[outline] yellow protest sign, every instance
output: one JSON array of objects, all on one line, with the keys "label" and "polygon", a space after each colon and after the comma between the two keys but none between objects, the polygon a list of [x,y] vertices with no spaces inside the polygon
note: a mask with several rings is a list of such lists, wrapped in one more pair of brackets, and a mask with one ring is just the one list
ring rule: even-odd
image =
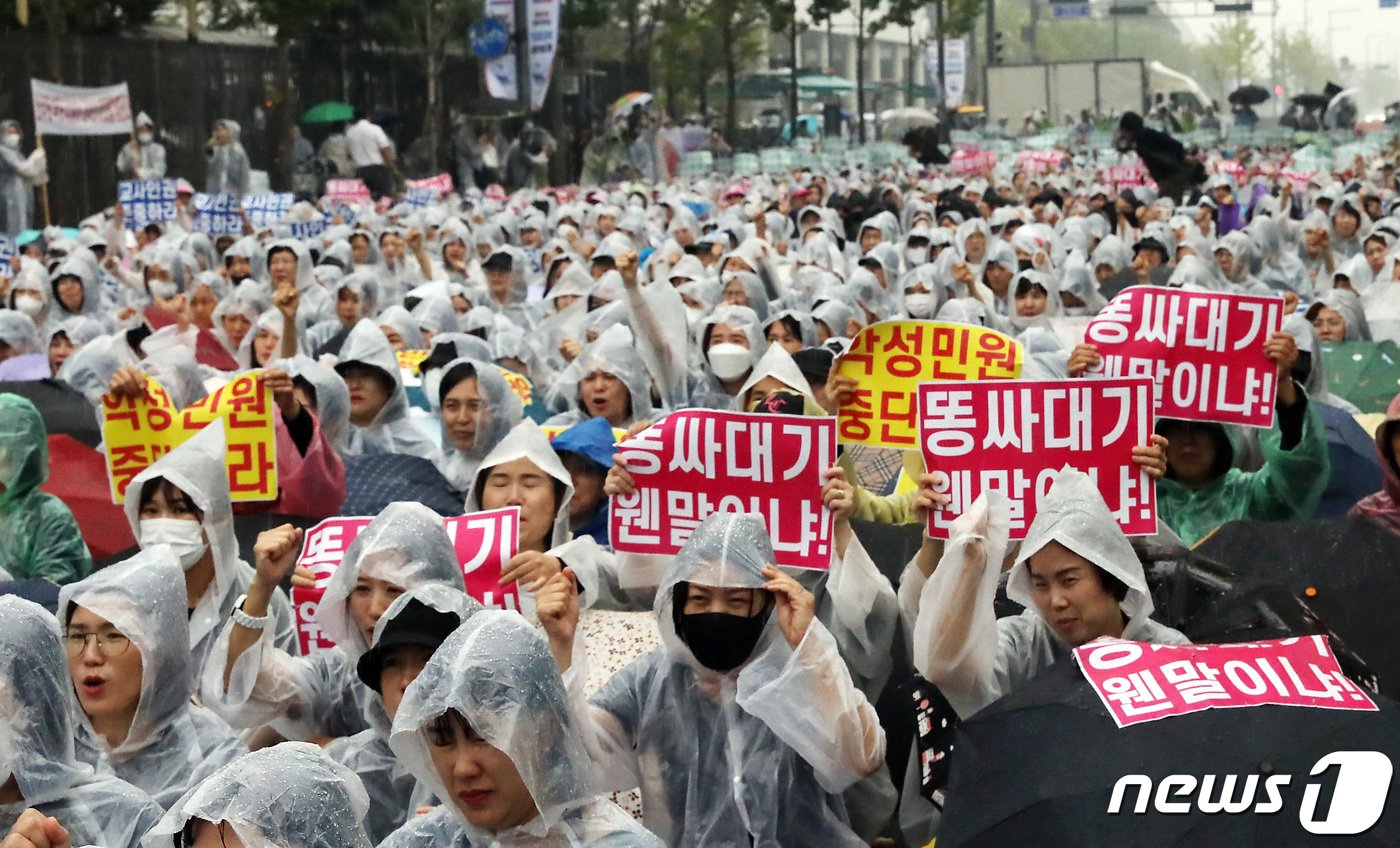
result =
[{"label": "yellow protest sign", "polygon": [[520,399],[523,406],[529,407],[532,402],[532,385],[529,379],[518,373],[497,365],[506,382]]},{"label": "yellow protest sign", "polygon": [[275,500],[278,496],[274,415],[278,414],[269,389],[263,383],[260,370],[243,374],[202,400],[179,411],[158,382],[146,377],[146,394],[137,399],[103,396],[103,431],[113,503],[122,503],[131,479],[217,418],[223,420],[227,439],[226,458],[231,497],[234,502]]},{"label": "yellow protest sign", "polygon": [[838,438],[840,442],[904,449],[917,449],[919,432],[917,389],[918,383],[954,380],[1013,379],[1020,376],[1023,359],[1022,347],[1012,338],[989,329],[969,325],[926,321],[886,321],[869,326],[856,336],[850,349],[839,359],[838,375],[856,378],[860,384],[853,400],[839,409]]},{"label": "yellow protest sign", "polygon": [[404,350],[396,352],[396,356],[399,367],[404,370],[413,375],[419,375],[421,363],[428,357],[430,351],[426,350]]}]

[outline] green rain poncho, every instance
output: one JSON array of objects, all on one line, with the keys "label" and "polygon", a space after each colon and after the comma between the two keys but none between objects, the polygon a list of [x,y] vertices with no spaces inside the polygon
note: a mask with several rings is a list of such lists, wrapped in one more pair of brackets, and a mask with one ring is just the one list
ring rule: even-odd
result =
[{"label": "green rain poncho", "polygon": [[[1222,524],[1239,519],[1282,521],[1302,520],[1311,517],[1329,480],[1329,462],[1325,432],[1312,403],[1308,401],[1302,416],[1301,439],[1290,449],[1283,449],[1279,423],[1258,435],[1265,463],[1258,471],[1248,472],[1233,467],[1204,487],[1193,490],[1169,478],[1157,483],[1158,517],[1190,546]],[[1219,438],[1217,444],[1233,452],[1234,446],[1228,438]],[[1287,414],[1280,408],[1278,415]]]},{"label": "green rain poncho", "polygon": [[92,559],[71,510],[57,497],[38,490],[48,479],[49,466],[45,426],[39,413],[30,401],[15,394],[3,393],[0,397],[0,498],[0,568],[16,579],[46,578],[62,585],[82,578],[92,571]]}]

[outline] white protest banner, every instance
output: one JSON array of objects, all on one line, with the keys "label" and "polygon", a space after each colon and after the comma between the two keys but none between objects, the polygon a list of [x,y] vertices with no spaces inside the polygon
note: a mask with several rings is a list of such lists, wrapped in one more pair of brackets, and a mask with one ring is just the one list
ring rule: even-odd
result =
[{"label": "white protest banner", "polygon": [[362,203],[367,204],[372,202],[371,192],[363,181],[357,177],[326,180],[325,197],[333,205],[340,203],[353,205]]},{"label": "white protest banner", "polygon": [[31,79],[31,90],[34,109],[36,132],[41,135],[89,136],[94,135],[127,135],[133,131],[133,120],[127,83],[95,88],[84,88],[67,86]]},{"label": "white protest banner", "polygon": [[1132,461],[1132,448],[1149,444],[1153,424],[1151,380],[1137,378],[1069,381],[988,380],[958,383],[924,383],[919,386],[920,442],[926,468],[940,475],[937,490],[952,497],[946,506],[929,514],[929,538],[948,538],[951,523],[989,489],[1001,491],[1010,501],[1010,539],[1023,539],[1036,514],[1038,502],[1049,489],[1055,474],[1068,464],[1093,478],[1124,534],[1145,535],[1156,533],[1155,491],[1147,475]]},{"label": "white protest banner", "polygon": [[195,231],[212,235],[241,234],[243,230],[243,220],[237,196],[232,194],[215,194],[195,193],[193,200],[194,211],[193,226]]},{"label": "white protest banner", "polygon": [[279,223],[282,218],[295,203],[295,194],[288,192],[247,195],[243,201],[243,207],[252,226],[256,229],[270,228]]},{"label": "white protest banner", "polygon": [[832,418],[684,409],[616,446],[638,487],[632,495],[613,497],[610,509],[611,538],[615,551],[667,555],[677,553],[701,521],[714,512],[753,512],[766,519],[778,565],[823,570],[830,566],[832,519],[821,498],[822,474],[836,458],[836,421]]},{"label": "white protest banner", "polygon": [[1109,377],[1148,377],[1154,380],[1158,417],[1262,427],[1271,426],[1275,409],[1276,367],[1263,352],[1266,342],[1282,325],[1284,303],[1280,298],[1134,286],[1121,291],[1088,325],[1084,342],[1096,347],[1103,360],[1090,374]]},{"label": "white protest banner", "polygon": [[[509,507],[444,518],[444,524],[462,570],[464,591],[490,609],[520,610],[520,597],[515,584],[501,588],[498,583],[504,567],[518,551],[519,507]],[[315,587],[293,587],[291,599],[297,623],[297,635],[302,654],[306,655],[331,648],[334,644],[321,629],[315,612],[333,575],[357,536],[374,520],[369,517],[339,517],[326,519],[306,531],[297,564],[311,571],[316,581]]]},{"label": "white protest banner", "polygon": [[149,224],[169,221],[177,219],[177,181],[173,179],[153,179],[149,180],[128,180],[119,182],[119,202],[122,208],[126,228],[134,231],[142,229]]}]

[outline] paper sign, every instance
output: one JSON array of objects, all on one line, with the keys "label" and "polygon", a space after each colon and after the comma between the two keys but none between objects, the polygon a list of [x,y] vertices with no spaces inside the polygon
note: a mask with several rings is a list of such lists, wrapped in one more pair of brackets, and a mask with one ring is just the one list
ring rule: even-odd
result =
[{"label": "paper sign", "polygon": [[[505,588],[497,585],[504,567],[517,552],[519,523],[519,507],[508,507],[444,519],[444,526],[453,542],[458,562],[462,568],[465,592],[490,609],[520,610],[519,597],[515,583]],[[321,629],[315,613],[333,574],[356,537],[374,520],[369,517],[338,517],[324,520],[306,532],[297,565],[311,570],[316,581],[315,587],[293,587],[291,598],[297,622],[297,633],[302,656],[335,647]]]},{"label": "paper sign", "polygon": [[326,228],[326,220],[324,216],[318,215],[309,220],[290,221],[283,225],[287,228],[289,237],[304,241],[321,236]]},{"label": "paper sign", "polygon": [[247,214],[249,221],[255,229],[266,229],[278,224],[295,203],[295,194],[288,192],[266,193],[246,196],[242,205]]},{"label": "paper sign", "polygon": [[405,184],[405,202],[418,207],[425,207],[445,195],[450,194],[453,190],[453,184],[451,176],[445,172],[434,177],[415,180],[407,180]]},{"label": "paper sign", "polygon": [[838,420],[840,442],[914,450],[918,446],[917,393],[918,383],[949,380],[1012,379],[1019,376],[1023,357],[1021,346],[1008,336],[983,328],[959,324],[922,321],[893,321],[874,324],[859,333],[848,350],[839,360],[838,375],[854,377],[860,382],[853,402],[840,408]]},{"label": "paper sign", "polygon": [[31,92],[37,133],[41,135],[127,135],[134,129],[128,86],[125,82],[110,86],[89,88],[68,86],[31,79]]},{"label": "paper sign", "polygon": [[354,204],[371,202],[371,193],[363,181],[357,178],[327,179],[325,191],[325,197],[333,203],[345,203]]},{"label": "paper sign", "polygon": [[835,422],[829,418],[684,409],[616,446],[638,487],[632,495],[613,497],[610,512],[610,535],[615,551],[669,555],[677,553],[701,521],[712,513],[750,512],[765,517],[778,565],[825,571],[830,565],[832,518],[821,499],[822,473],[836,460]]},{"label": "paper sign", "polygon": [[1365,692],[1343,674],[1324,635],[1237,644],[1169,646],[1103,638],[1074,649],[1077,664],[1119,727],[1216,708],[1235,708],[1274,705],[1346,710],[1377,711],[1377,706]]},{"label": "paper sign", "polygon": [[262,383],[260,370],[239,376],[204,399],[179,411],[159,383],[147,376],[145,395],[140,399],[117,398],[109,394],[103,397],[103,431],[113,503],[123,503],[126,489],[132,478],[216,419],[223,420],[227,440],[226,461],[232,502],[266,501],[278,498],[274,417],[278,413],[269,390]]},{"label": "paper sign", "polygon": [[9,276],[14,270],[8,267],[10,261],[17,252],[14,239],[11,235],[5,234],[0,234],[0,276]]},{"label": "paper sign", "polygon": [[1145,378],[1083,381],[990,381],[924,384],[919,387],[920,437],[925,466],[942,477],[936,490],[952,496],[950,504],[929,514],[928,536],[946,540],[952,521],[964,513],[988,488],[1002,492],[1010,501],[1010,539],[1023,539],[1056,473],[1068,464],[1094,479],[1125,535],[1149,535],[1156,532],[1155,493],[1147,475],[1132,461],[1132,447],[1148,444],[1152,431],[1151,382]]},{"label": "paper sign", "polygon": [[528,407],[532,402],[532,385],[529,379],[514,371],[498,366],[500,371],[506,382],[520,399],[523,406]]},{"label": "paper sign", "polygon": [[242,214],[237,196],[230,194],[214,194],[196,193],[193,198],[194,213],[193,224],[195,231],[212,235],[241,234],[243,230]]},{"label": "paper sign", "polygon": [[171,179],[153,179],[149,180],[127,180],[119,182],[119,202],[122,207],[126,229],[139,230],[152,223],[159,223],[176,219],[177,180]]},{"label": "paper sign", "polygon": [[1265,344],[1282,325],[1283,300],[1273,297],[1185,291],[1158,287],[1136,286],[1125,289],[1089,323],[1084,341],[1096,347],[1103,361],[1091,374],[1110,377],[1149,377],[1154,380],[1156,413],[1159,417],[1266,427],[1272,426],[1275,402],[1276,368],[1263,352]]}]

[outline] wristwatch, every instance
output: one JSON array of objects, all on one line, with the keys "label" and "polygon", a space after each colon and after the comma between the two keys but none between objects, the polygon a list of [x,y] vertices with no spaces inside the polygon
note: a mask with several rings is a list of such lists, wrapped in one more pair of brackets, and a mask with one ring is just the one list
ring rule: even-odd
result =
[{"label": "wristwatch", "polygon": [[257,631],[263,631],[269,623],[270,618],[267,614],[260,617],[251,616],[244,612],[242,608],[247,596],[245,593],[236,600],[232,613],[232,618],[235,623],[246,628]]}]

